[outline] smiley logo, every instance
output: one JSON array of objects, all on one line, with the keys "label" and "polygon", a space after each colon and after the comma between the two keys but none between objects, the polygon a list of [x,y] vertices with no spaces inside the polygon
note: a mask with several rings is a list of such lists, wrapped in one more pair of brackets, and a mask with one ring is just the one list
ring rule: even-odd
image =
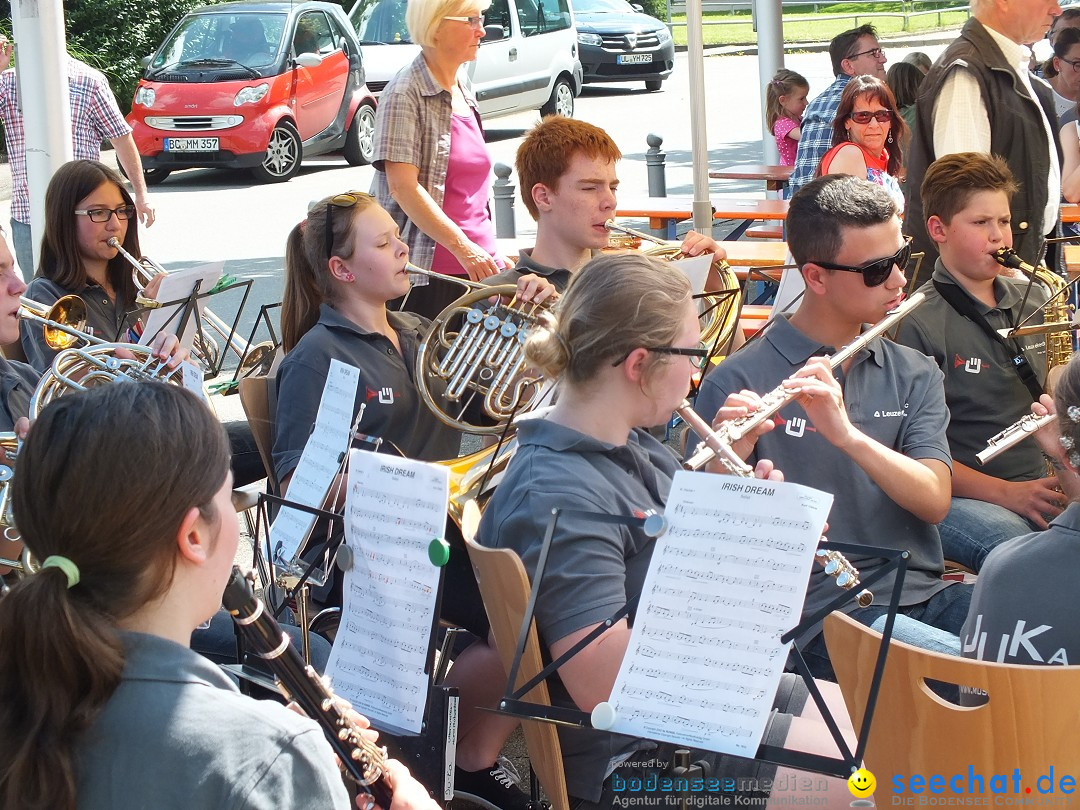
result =
[{"label": "smiley logo", "polygon": [[864,798],[873,793],[876,787],[876,780],[873,774],[868,770],[864,768],[860,768],[852,773],[848,780],[848,787],[852,795],[858,798]]}]

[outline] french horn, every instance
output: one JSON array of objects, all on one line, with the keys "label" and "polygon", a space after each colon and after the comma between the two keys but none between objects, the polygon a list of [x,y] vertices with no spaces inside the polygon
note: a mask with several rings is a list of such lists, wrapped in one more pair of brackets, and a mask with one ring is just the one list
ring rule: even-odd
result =
[{"label": "french horn", "polygon": [[[433,320],[418,348],[416,382],[423,402],[441,422],[460,431],[481,435],[499,435],[512,415],[529,410],[543,392],[540,378],[525,371],[524,344],[529,330],[539,323],[545,305],[518,302],[516,284],[490,285],[438,276],[469,287],[468,291],[450,304]],[[408,272],[432,276],[439,274],[410,265]],[[481,422],[477,413],[478,408],[494,425]],[[435,388],[445,384],[445,392]]]},{"label": "french horn", "polygon": [[[725,347],[733,340],[738,325],[741,293],[739,279],[726,261],[721,259],[714,262],[712,269],[719,278],[719,288],[707,291],[701,301],[701,341],[707,346]],[[678,243],[670,242],[647,233],[626,227],[609,220],[605,225],[612,232],[619,235],[613,246],[618,249],[631,248],[644,242],[654,243],[654,247],[643,249],[644,254],[668,261],[685,258]]]}]

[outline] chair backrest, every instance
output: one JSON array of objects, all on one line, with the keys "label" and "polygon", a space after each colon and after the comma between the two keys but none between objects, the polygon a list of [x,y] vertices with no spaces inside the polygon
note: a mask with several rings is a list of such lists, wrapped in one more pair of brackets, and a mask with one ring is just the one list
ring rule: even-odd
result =
[{"label": "chair backrest", "polygon": [[274,467],[272,457],[273,433],[273,417],[270,407],[270,392],[271,378],[264,376],[247,376],[239,380],[239,396],[251,430],[264,465],[271,490],[275,494],[279,492],[278,483],[274,474]]},{"label": "chair backrest", "polygon": [[[983,776],[987,787],[992,774],[1012,774],[1016,767],[1027,780],[1046,773],[1051,763],[1058,773],[1076,774],[1080,768],[1080,667],[1015,665],[973,660],[923,650],[901,642],[892,641],[865,754],[866,766],[884,787],[894,775],[941,774],[946,776],[945,795],[950,795],[949,775],[962,773],[965,793],[970,769]],[[861,725],[881,635],[843,614],[836,612],[825,618],[825,636],[833,666],[856,731]],[[990,696],[987,704],[976,707],[959,706],[941,698],[928,688],[924,679],[980,688]]]},{"label": "chair backrest", "polygon": [[[463,506],[462,531],[502,663],[509,672],[530,591],[530,583],[520,558],[510,549],[492,549],[480,546],[474,540],[481,512],[474,502],[470,501]],[[570,810],[560,745],[556,727],[550,723],[533,720],[522,720],[522,726],[532,766],[554,810]],[[517,684],[523,684],[544,668],[535,625],[530,630],[518,675]],[[534,703],[551,705],[546,683],[540,683],[526,695],[526,699]]]}]

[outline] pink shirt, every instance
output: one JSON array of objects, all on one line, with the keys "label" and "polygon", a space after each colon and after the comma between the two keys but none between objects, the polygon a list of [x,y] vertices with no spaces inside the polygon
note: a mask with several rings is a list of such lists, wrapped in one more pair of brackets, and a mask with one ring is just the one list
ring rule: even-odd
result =
[{"label": "pink shirt", "polygon": [[786,136],[790,131],[800,126],[800,122],[786,117],[779,117],[774,124],[773,130],[779,153],[780,164],[784,166],[794,166],[795,162],[798,142]]},{"label": "pink shirt", "polygon": [[[474,114],[470,112],[465,114],[452,114],[449,160],[446,175],[445,191],[442,208],[445,214],[460,227],[466,236],[493,256],[497,253],[494,227],[488,206],[488,198],[492,165],[483,135]],[[440,244],[436,244],[431,269],[448,275],[466,275],[465,271],[454,255]]]}]

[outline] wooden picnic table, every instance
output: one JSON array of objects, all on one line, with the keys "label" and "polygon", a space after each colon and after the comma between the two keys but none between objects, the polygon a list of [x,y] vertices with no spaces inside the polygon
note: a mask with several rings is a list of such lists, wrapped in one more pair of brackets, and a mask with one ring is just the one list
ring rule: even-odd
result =
[{"label": "wooden picnic table", "polygon": [[779,166],[759,164],[740,164],[709,172],[710,179],[737,179],[764,180],[769,191],[785,192],[794,167],[790,166]]},{"label": "wooden picnic table", "polygon": [[[663,197],[620,196],[616,212],[617,217],[648,218],[650,228],[665,234],[665,238],[675,239],[675,226],[677,222],[691,219],[693,215],[693,197],[689,195],[679,195]],[[737,220],[736,228],[725,238],[729,240],[738,239],[755,220],[783,221],[787,216],[788,204],[787,200],[719,197],[711,198],[714,220]]]}]

